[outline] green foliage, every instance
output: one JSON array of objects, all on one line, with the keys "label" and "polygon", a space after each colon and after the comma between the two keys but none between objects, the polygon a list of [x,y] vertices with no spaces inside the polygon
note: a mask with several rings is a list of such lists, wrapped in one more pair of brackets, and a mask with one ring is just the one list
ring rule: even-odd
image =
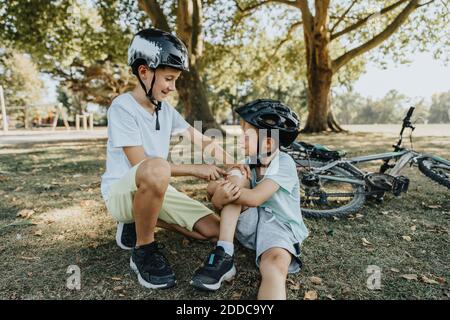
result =
[{"label": "green foliage", "polygon": [[39,77],[39,73],[36,65],[34,64],[29,55],[23,54],[15,50],[9,49],[0,49],[0,85],[2,85],[4,90],[5,101],[7,109],[11,107],[28,107],[29,105],[39,103],[42,96],[42,91],[44,87],[43,82]]},{"label": "green foliage", "polygon": [[432,102],[430,108],[428,120],[429,123],[450,123],[450,91],[446,91],[448,92],[434,94],[432,97]]}]

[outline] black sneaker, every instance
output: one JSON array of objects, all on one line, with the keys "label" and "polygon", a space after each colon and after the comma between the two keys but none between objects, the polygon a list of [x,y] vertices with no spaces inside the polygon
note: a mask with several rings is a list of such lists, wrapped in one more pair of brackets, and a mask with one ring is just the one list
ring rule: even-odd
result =
[{"label": "black sneaker", "polygon": [[138,276],[138,280],[141,285],[147,288],[154,289],[161,289],[173,287],[176,283],[175,276],[170,266],[168,261],[165,257],[159,250],[163,247],[155,242],[142,246],[134,248],[130,260],[130,266]]},{"label": "black sneaker", "polygon": [[136,244],[136,236],[135,223],[125,223],[119,222],[117,226],[116,237],[116,242],[119,247],[125,250],[130,250],[134,248]]},{"label": "black sneaker", "polygon": [[219,289],[223,281],[231,281],[234,277],[236,273],[236,269],[234,265],[234,257],[226,254],[223,248],[218,245],[210,254],[204,262],[203,266],[196,271],[190,283],[190,284],[199,289],[211,291],[215,291]]}]

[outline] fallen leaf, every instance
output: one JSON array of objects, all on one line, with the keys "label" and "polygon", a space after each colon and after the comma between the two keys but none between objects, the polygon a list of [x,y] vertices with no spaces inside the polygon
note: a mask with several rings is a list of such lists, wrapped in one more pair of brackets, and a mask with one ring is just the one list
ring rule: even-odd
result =
[{"label": "fallen leaf", "polygon": [[364,215],[360,214],[356,214],[356,218],[359,219],[364,217]]},{"label": "fallen leaf", "polygon": [[382,215],[388,215],[389,213],[389,211],[381,211]]},{"label": "fallen leaf", "polygon": [[442,284],[446,282],[444,278],[438,277],[436,277],[436,280],[440,283]]},{"label": "fallen leaf", "polygon": [[407,280],[416,280],[414,281],[418,280],[418,278],[416,274],[404,274],[402,275],[401,276],[401,277]]},{"label": "fallen leaf", "polygon": [[333,295],[326,295],[327,298],[331,300],[336,300],[331,296]]},{"label": "fallen leaf", "polygon": [[317,297],[317,292],[313,290],[312,290],[305,292],[304,299],[305,300],[316,300],[318,296]]},{"label": "fallen leaf", "polygon": [[424,283],[431,284],[439,284],[439,282],[435,280],[429,278],[425,276],[422,276],[421,279]]},{"label": "fallen leaf", "polygon": [[122,286],[117,286],[113,288],[113,291],[121,291],[125,288]]},{"label": "fallen leaf", "polygon": [[426,207],[430,209],[438,209],[442,207],[439,205],[427,205]]},{"label": "fallen leaf", "polygon": [[364,246],[370,246],[373,244],[369,242],[366,238],[363,238],[361,239]]},{"label": "fallen leaf", "polygon": [[301,283],[297,282],[293,284],[288,285],[290,286],[288,287],[292,290],[299,290],[300,288],[300,284]]},{"label": "fallen leaf", "polygon": [[231,299],[233,300],[237,300],[241,299],[242,293],[243,292],[236,292],[232,294]]},{"label": "fallen leaf", "polygon": [[411,231],[416,231],[416,225],[414,225],[410,227]]},{"label": "fallen leaf", "polygon": [[19,211],[16,216],[19,218],[28,219],[35,213],[35,211],[31,209],[23,209]]},{"label": "fallen leaf", "polygon": [[185,247],[189,246],[190,245],[190,241],[188,239],[184,238],[182,241],[182,246]]},{"label": "fallen leaf", "polygon": [[312,283],[316,285],[322,285],[322,279],[318,277],[314,276],[313,276],[309,278]]},{"label": "fallen leaf", "polygon": [[33,261],[38,260],[41,258],[39,257],[33,257],[21,256],[20,259],[28,261]]},{"label": "fallen leaf", "polygon": [[111,279],[115,281],[119,281],[123,279],[120,277],[111,277]]},{"label": "fallen leaf", "polygon": [[35,231],[34,235],[37,236],[42,236],[42,230],[39,230]]},{"label": "fallen leaf", "polygon": [[394,268],[389,269],[393,272],[399,273],[401,271],[399,270],[395,268]]},{"label": "fallen leaf", "polygon": [[410,236],[402,236],[402,240],[403,239],[409,242],[412,240]]},{"label": "fallen leaf", "polygon": [[351,292],[351,288],[347,287],[346,287],[342,289],[342,294],[345,294],[343,295],[350,293]]}]

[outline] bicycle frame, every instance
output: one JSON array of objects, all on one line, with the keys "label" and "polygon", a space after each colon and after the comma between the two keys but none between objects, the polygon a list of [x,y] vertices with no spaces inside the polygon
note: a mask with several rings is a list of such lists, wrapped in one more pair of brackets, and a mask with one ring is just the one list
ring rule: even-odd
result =
[{"label": "bicycle frame", "polygon": [[353,173],[359,179],[322,175],[318,174],[319,177],[323,179],[334,181],[344,182],[361,185],[365,185],[364,177],[365,177],[367,173],[356,166],[356,164],[380,160],[399,159],[395,165],[388,173],[393,176],[398,176],[403,168],[414,158],[422,157],[422,155],[414,151],[405,149],[405,150],[394,152],[390,152],[344,159],[333,161],[321,167],[314,168],[311,173],[319,173],[336,166],[341,167]]}]

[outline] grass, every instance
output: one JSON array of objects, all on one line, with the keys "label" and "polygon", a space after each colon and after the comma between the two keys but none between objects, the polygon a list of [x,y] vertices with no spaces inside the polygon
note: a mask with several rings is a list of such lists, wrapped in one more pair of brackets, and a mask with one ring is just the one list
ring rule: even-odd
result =
[{"label": "grass", "polygon": [[[211,248],[208,242],[186,240],[180,235],[164,230],[158,230],[157,239],[164,244],[179,283],[174,289],[162,291],[147,290],[140,286],[128,265],[129,253],[118,248],[115,243],[115,223],[108,215],[100,195],[100,177],[104,170],[105,160],[105,140],[10,146],[0,149],[0,265],[2,275],[0,279],[0,299],[255,299],[260,275],[254,265],[254,253],[239,246],[236,255],[238,274],[235,280],[215,293],[202,293],[191,288],[188,284],[191,276]],[[450,196],[448,190],[430,181],[414,167],[404,171],[411,180],[410,192],[399,199],[388,195],[383,203],[368,202],[358,215],[338,220],[305,220],[311,236],[302,244],[304,268],[299,274],[288,276],[288,299],[302,299],[307,291],[315,290],[319,299],[450,299]],[[333,135],[307,135],[303,140],[346,150],[353,156],[390,150],[395,138],[386,134],[360,133]],[[415,140],[415,149],[450,158],[450,137],[420,137]],[[206,203],[205,182],[191,177],[173,179],[173,185],[190,196]],[[381,290],[368,290],[366,283],[368,276],[366,269],[371,264],[381,268]],[[81,290],[69,290],[66,286],[69,265],[78,265],[81,270]],[[417,280],[407,280],[401,276],[407,274],[417,275]],[[321,284],[313,280],[312,276],[321,278]],[[437,283],[427,283],[428,278]]]}]

